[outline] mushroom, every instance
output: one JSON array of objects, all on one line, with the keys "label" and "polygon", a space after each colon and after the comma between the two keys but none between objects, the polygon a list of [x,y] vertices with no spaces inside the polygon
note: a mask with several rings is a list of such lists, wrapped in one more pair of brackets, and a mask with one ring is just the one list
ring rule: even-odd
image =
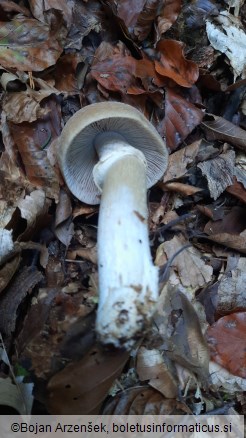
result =
[{"label": "mushroom", "polygon": [[96,327],[100,342],[107,344],[112,344],[116,347],[131,347],[139,335],[142,335],[155,310],[158,297],[158,269],[153,264],[151,256],[148,235],[147,189],[156,183],[162,176],[166,170],[168,159],[167,149],[162,139],[149,121],[135,107],[117,102],[103,102],[86,106],[74,114],[68,121],[61,134],[58,153],[60,166],[65,180],[71,192],[80,200],[89,204],[100,204],[98,227],[98,254],[99,298]]}]

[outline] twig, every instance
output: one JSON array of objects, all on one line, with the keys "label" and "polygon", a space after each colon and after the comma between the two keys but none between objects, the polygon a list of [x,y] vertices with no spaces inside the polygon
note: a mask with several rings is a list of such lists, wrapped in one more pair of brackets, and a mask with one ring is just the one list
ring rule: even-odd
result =
[{"label": "twig", "polygon": [[165,265],[160,268],[159,275],[159,282],[162,283],[166,282],[168,279],[170,273],[170,269],[173,262],[176,257],[183,251],[192,246],[192,244],[188,243],[181,247],[168,261]]}]

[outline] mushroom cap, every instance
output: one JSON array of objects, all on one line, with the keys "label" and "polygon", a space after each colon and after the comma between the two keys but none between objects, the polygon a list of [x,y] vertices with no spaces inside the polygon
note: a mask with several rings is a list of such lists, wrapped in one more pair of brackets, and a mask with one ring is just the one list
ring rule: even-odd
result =
[{"label": "mushroom cap", "polygon": [[100,203],[100,192],[93,179],[93,169],[98,160],[98,156],[94,144],[95,137],[100,133],[108,131],[113,131],[122,135],[129,144],[142,152],[146,158],[147,164],[147,186],[148,188],[155,184],[163,175],[167,167],[168,159],[168,153],[164,142],[151,123],[146,119],[144,115],[132,106],[118,102],[101,102],[86,106],[74,114],[68,121],[63,130],[59,140],[58,156],[61,169],[65,180],[71,192],[80,200],[89,204],[96,204]]}]

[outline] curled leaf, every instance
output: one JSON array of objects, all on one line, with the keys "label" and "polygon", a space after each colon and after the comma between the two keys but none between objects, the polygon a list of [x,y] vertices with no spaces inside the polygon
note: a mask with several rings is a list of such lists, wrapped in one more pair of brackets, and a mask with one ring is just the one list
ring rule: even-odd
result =
[{"label": "curled leaf", "polygon": [[184,140],[201,121],[203,117],[203,114],[201,110],[177,93],[170,88],[168,88],[166,92],[165,107],[165,117],[163,121],[159,125],[158,129],[160,133],[165,132],[168,147],[172,150],[175,150],[180,143]]},{"label": "curled leaf", "polygon": [[229,121],[221,117],[210,114],[208,121],[207,119],[202,122],[202,125],[205,130],[208,139],[214,140],[215,139],[227,141],[227,142],[232,144],[236,147],[245,151],[246,149],[246,131],[243,129],[235,125]]},{"label": "curled leaf", "polygon": [[158,74],[162,76],[167,77],[171,79],[179,85],[185,87],[190,87],[197,81],[199,74],[199,70],[197,65],[192,61],[185,59],[183,52],[183,43],[173,40],[160,40],[157,45],[157,50],[160,55],[160,62],[155,61],[155,68]]}]

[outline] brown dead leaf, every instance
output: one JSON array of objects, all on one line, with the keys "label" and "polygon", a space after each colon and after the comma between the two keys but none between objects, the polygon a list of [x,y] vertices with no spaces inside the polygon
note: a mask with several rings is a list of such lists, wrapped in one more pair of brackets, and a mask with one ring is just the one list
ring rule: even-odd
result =
[{"label": "brown dead leaf", "polygon": [[197,65],[192,61],[186,60],[183,54],[183,50],[184,46],[181,42],[173,40],[160,40],[157,45],[157,50],[160,55],[160,62],[155,61],[155,68],[158,74],[162,76],[167,77],[171,79],[179,85],[185,87],[191,87],[197,81],[199,74],[199,70]]},{"label": "brown dead leaf", "polygon": [[64,40],[66,32],[62,22],[62,17],[60,12],[57,11],[52,13],[52,26],[40,22],[34,19],[24,17],[20,15],[9,22],[0,22],[0,62],[6,69],[15,68],[21,71],[40,71],[56,63],[56,62],[63,50]]},{"label": "brown dead leaf", "polygon": [[174,368],[170,361],[164,355],[159,349],[151,349],[141,346],[137,354],[137,361],[136,370],[141,381],[149,380],[149,385],[156,389],[161,393],[167,398],[176,398],[178,393],[177,378],[175,374]]},{"label": "brown dead leaf", "polygon": [[52,9],[60,11],[63,15],[64,19],[69,26],[71,24],[72,14],[74,4],[74,0],[44,0],[41,2],[38,0],[29,0],[29,3],[32,14],[36,19],[42,22],[46,23],[47,21],[46,15],[47,15],[47,10]]},{"label": "brown dead leaf", "polygon": [[209,221],[204,228],[204,232],[211,236],[215,234],[223,233],[236,234],[240,233],[244,231],[246,226],[246,212],[245,208],[235,206],[228,209],[224,209],[221,219],[214,218],[214,220]]},{"label": "brown dead leaf", "polygon": [[121,42],[115,47],[104,41],[98,48],[95,54],[95,57],[91,69],[92,77],[96,79],[100,84],[108,90],[137,95],[146,93],[154,78],[158,81],[153,62],[147,59],[137,60],[128,54]]},{"label": "brown dead leaf", "polygon": [[98,247],[94,246],[90,248],[80,248],[75,250],[69,251],[68,251],[67,255],[67,259],[74,260],[78,257],[77,256],[89,261],[93,263],[93,264],[97,264],[98,259],[97,256],[97,248]]},{"label": "brown dead leaf", "polygon": [[48,391],[49,395],[48,402],[49,413],[62,415],[75,414],[88,414],[98,409],[105,398],[112,384],[121,372],[129,356],[129,353],[116,351],[117,352],[103,351],[100,346],[95,346],[80,360],[70,364],[51,378],[48,384]]},{"label": "brown dead leaf", "polygon": [[164,184],[165,183],[171,180],[180,178],[186,174],[188,165],[194,162],[195,158],[197,155],[201,143],[201,139],[169,155],[168,167],[166,171],[163,180]]},{"label": "brown dead leaf", "polygon": [[[3,12],[8,13],[21,14],[26,16],[30,16],[30,11],[22,5],[17,4],[13,1],[9,0],[1,0],[0,7],[1,15],[1,20]],[[6,20],[7,22],[8,15],[7,13],[6,15]]]},{"label": "brown dead leaf", "polygon": [[118,1],[108,0],[107,2],[110,6],[114,15],[121,19],[119,23],[123,29],[124,33],[129,34],[131,38],[143,41],[148,35],[153,27],[153,23],[155,23],[157,28],[157,39],[160,39],[161,35],[168,30],[175,21],[176,20],[181,7],[181,0],[169,0],[163,4],[162,0],[140,0],[134,3],[129,0],[124,0]]},{"label": "brown dead leaf", "polygon": [[20,254],[19,254],[15,257],[13,257],[13,259],[6,263],[4,265],[0,270],[0,293],[2,292],[11,280],[13,276],[17,270],[21,261]]},{"label": "brown dead leaf", "polygon": [[175,192],[179,193],[184,196],[191,196],[201,191],[202,189],[186,184],[181,183],[177,182],[169,182],[165,183],[161,183],[159,184],[161,188],[165,191],[167,190],[168,191]]},{"label": "brown dead leaf", "polygon": [[162,289],[158,305],[158,309],[155,318],[155,322],[165,343],[163,347],[170,359],[185,367],[199,376],[204,381],[208,375],[208,369],[209,359],[208,348],[202,332],[198,316],[193,306],[183,293],[167,284]]},{"label": "brown dead leaf", "polygon": [[161,10],[157,18],[157,30],[158,40],[160,39],[161,35],[165,33],[173,24],[176,20],[181,9],[181,0],[166,0],[163,5]]},{"label": "brown dead leaf", "polygon": [[[3,169],[7,173],[11,174],[10,170],[9,172],[10,166],[12,171],[15,167],[15,170],[14,174],[19,174],[19,177],[22,173],[17,164],[17,153],[15,144],[9,128],[9,124],[7,122],[7,117],[6,113],[2,110],[1,117],[1,131],[4,147],[5,145],[5,152],[3,152],[1,157],[1,161],[3,160],[4,162],[4,168],[0,167],[1,171]],[[4,161],[3,158],[4,156]]]},{"label": "brown dead leaf", "polygon": [[88,216],[92,215],[98,211],[98,207],[96,206],[90,206],[81,202],[79,206],[75,207],[73,211],[73,218],[75,218],[79,216],[84,216],[88,217]]},{"label": "brown dead leaf", "polygon": [[218,290],[219,282],[214,282],[216,283],[210,284],[204,288],[202,290],[198,295],[197,297],[198,301],[202,303],[206,315],[206,319],[209,324],[213,324],[215,322],[216,312],[217,302]]},{"label": "brown dead leaf", "polygon": [[[71,4],[71,0],[69,0],[70,6],[72,13],[72,26],[70,26],[68,34],[66,39],[65,48],[75,50],[83,50],[82,41],[91,31],[95,31],[97,33],[102,32],[105,27],[109,33],[110,27],[106,20],[102,4],[96,0],[91,0],[86,4],[82,1],[72,1],[72,7]],[[93,57],[94,55],[94,48],[93,50]],[[65,4],[67,1],[65,0]],[[110,25],[112,24],[110,21]],[[107,37],[108,39],[108,32]]]},{"label": "brown dead leaf", "polygon": [[246,233],[245,231],[237,235],[235,235],[227,233],[221,233],[212,235],[207,238],[212,241],[225,246],[231,248],[244,254],[246,254]]},{"label": "brown dead leaf", "polygon": [[106,404],[103,410],[103,415],[174,415],[187,413],[188,410],[185,405],[174,399],[166,399],[157,391],[146,386],[138,386],[123,391],[119,393],[111,400]]},{"label": "brown dead leaf", "polygon": [[245,209],[241,207],[234,207],[230,209],[229,213],[224,216],[223,219],[216,221],[209,221],[206,225],[204,229],[208,236],[208,239],[243,253],[246,253],[246,242],[245,219]]},{"label": "brown dead leaf", "polygon": [[7,153],[3,151],[0,161],[0,177],[1,181],[0,188],[0,227],[5,228],[9,223],[16,208],[16,202],[23,197],[25,192],[25,188],[28,184],[20,170],[12,161]]},{"label": "brown dead leaf", "polygon": [[87,315],[91,313],[92,308],[83,304],[85,291],[76,289],[76,293],[70,294],[61,292],[61,287],[55,287],[53,288],[45,288],[39,289],[39,293],[37,297],[33,298],[31,307],[28,312],[24,322],[23,329],[18,340],[18,346],[21,350],[21,360],[25,363],[29,364],[36,377],[41,378],[46,380],[64,367],[64,360],[70,359],[73,360],[81,359],[95,341],[94,319],[84,327],[85,319],[87,322]]},{"label": "brown dead leaf", "polygon": [[61,287],[64,281],[64,270],[62,267],[62,263],[59,257],[51,256],[49,258],[49,262],[46,267],[45,272],[46,280],[47,284],[47,288],[52,288]]},{"label": "brown dead leaf", "polygon": [[52,165],[47,155],[47,149],[51,142],[59,136],[61,131],[61,119],[60,108],[58,105],[55,97],[50,97],[46,104],[50,110],[48,114],[40,119],[32,123],[24,122],[18,125],[11,123],[11,132],[21,157],[27,177],[34,186],[43,188],[49,197],[58,199],[60,177],[58,172]]},{"label": "brown dead leaf", "polygon": [[[180,278],[182,284],[186,287],[198,288],[203,286],[211,280],[213,271],[212,267],[208,265],[202,260],[200,252],[196,248],[192,247],[184,250],[181,254],[177,255],[171,265],[178,274]],[[158,251],[163,251],[166,255],[168,260],[184,245],[188,243],[181,234],[180,236],[175,236],[170,240],[163,243],[159,246]]]},{"label": "brown dead leaf", "polygon": [[246,131],[243,129],[235,125],[229,121],[221,117],[212,114],[208,114],[209,119],[202,122],[202,125],[204,129],[208,139],[214,140],[214,139],[226,141],[232,144],[237,148],[241,149],[245,151],[246,149]]},{"label": "brown dead leaf", "polygon": [[234,196],[241,201],[245,203],[246,203],[246,190],[243,184],[242,183],[237,181],[235,177],[233,179],[233,183],[232,185],[227,187],[226,190],[229,193]]},{"label": "brown dead leaf", "polygon": [[[19,358],[28,344],[31,346],[31,341],[37,337],[40,332],[46,328],[44,328],[46,320],[48,319],[51,306],[55,298],[60,291],[56,288],[45,290],[40,288],[37,297],[33,301],[31,306],[28,311],[23,323],[20,333],[18,333],[16,341],[16,345]],[[45,365],[43,359],[43,352],[44,351],[40,352],[39,360],[41,359],[43,368]]]},{"label": "brown dead leaf", "polygon": [[211,197],[216,200],[224,191],[227,187],[233,185],[233,180],[235,161],[235,151],[230,150],[225,153],[221,154],[217,157],[213,159],[200,163],[197,165],[201,170],[202,173],[206,178],[208,182],[208,186]]},{"label": "brown dead leaf", "polygon": [[201,204],[196,206],[197,210],[199,211],[208,217],[208,218],[214,220],[212,221],[222,220],[225,215],[225,209],[222,204],[222,206],[216,205],[216,203],[212,204],[206,205],[201,205]]},{"label": "brown dead leaf", "polygon": [[203,117],[203,114],[201,110],[177,93],[170,88],[166,89],[165,108],[165,117],[163,121],[161,121],[158,127],[158,131],[166,135],[166,139],[168,147],[173,151],[177,148],[180,143],[184,140],[201,121]]},{"label": "brown dead leaf", "polygon": [[238,313],[233,313],[227,316],[221,318],[208,329],[206,335],[209,346],[212,359],[225,368],[231,373],[246,379],[246,348],[245,350],[246,342],[246,312],[240,312]]},{"label": "brown dead leaf", "polygon": [[36,91],[29,88],[28,90],[16,93],[6,93],[3,102],[3,108],[7,116],[7,120],[13,122],[13,123],[32,122],[45,115],[49,112],[49,108],[43,108],[40,106],[40,102],[51,94],[51,91]]},{"label": "brown dead leaf", "polygon": [[79,88],[76,76],[76,70],[79,63],[83,60],[81,56],[77,53],[68,53],[59,58],[56,64],[54,72],[49,76],[53,79],[55,79],[55,85],[56,89],[63,93],[75,94],[79,92]]},{"label": "brown dead leaf", "polygon": [[55,226],[55,233],[58,239],[67,247],[68,247],[73,236],[74,232],[74,225],[72,221],[72,209],[71,200],[67,192],[62,189],[61,188],[59,196],[59,201],[56,209]]}]

